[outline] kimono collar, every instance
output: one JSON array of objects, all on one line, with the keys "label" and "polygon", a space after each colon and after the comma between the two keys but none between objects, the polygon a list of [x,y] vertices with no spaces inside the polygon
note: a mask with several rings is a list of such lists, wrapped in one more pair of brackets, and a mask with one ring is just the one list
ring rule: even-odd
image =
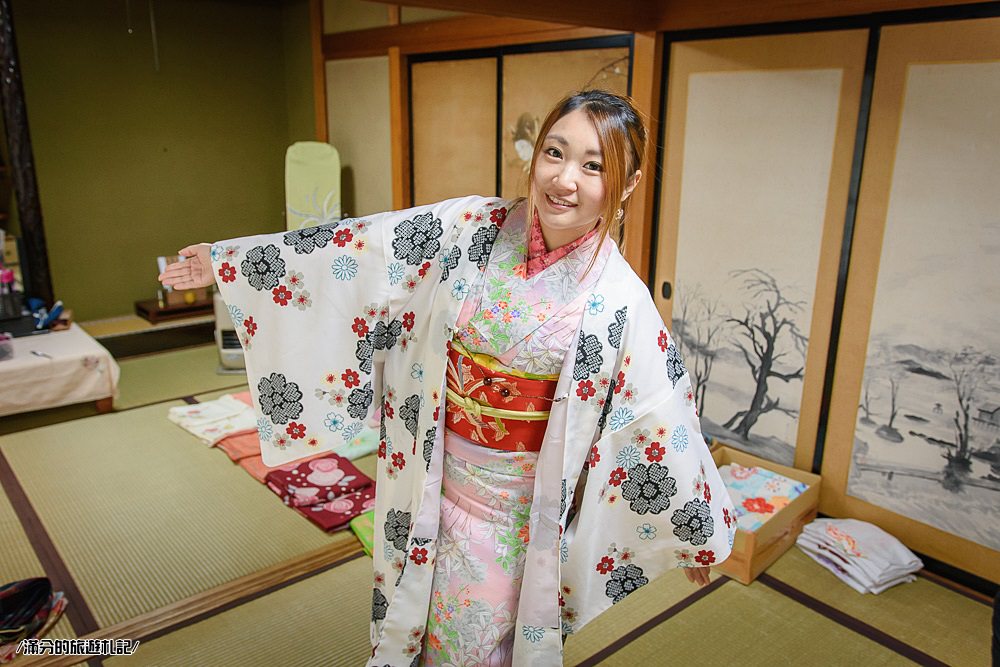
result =
[{"label": "kimono collar", "polygon": [[525,269],[525,277],[531,277],[553,264],[595,236],[598,230],[597,226],[586,234],[571,242],[550,251],[546,249],[539,218],[536,211],[532,217],[531,227],[527,251],[527,259]]}]

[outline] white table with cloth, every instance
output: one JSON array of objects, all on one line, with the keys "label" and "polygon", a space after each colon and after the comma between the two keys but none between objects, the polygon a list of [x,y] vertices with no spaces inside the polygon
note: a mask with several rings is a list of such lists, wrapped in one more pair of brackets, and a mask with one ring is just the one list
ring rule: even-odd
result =
[{"label": "white table with cloth", "polygon": [[113,398],[117,395],[120,368],[109,352],[75,323],[69,329],[45,334],[25,336],[12,339],[13,357],[0,362],[0,416],[73,404],[95,401],[100,412],[110,411]]}]

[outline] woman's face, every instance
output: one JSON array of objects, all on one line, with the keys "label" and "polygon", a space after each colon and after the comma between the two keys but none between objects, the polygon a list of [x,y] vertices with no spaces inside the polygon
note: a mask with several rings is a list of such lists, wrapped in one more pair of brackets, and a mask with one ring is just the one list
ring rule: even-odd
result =
[{"label": "woman's face", "polygon": [[601,212],[606,192],[603,161],[597,130],[585,112],[578,109],[559,119],[551,128],[535,158],[534,175],[530,186],[547,247],[553,249],[575,240],[594,228]]}]

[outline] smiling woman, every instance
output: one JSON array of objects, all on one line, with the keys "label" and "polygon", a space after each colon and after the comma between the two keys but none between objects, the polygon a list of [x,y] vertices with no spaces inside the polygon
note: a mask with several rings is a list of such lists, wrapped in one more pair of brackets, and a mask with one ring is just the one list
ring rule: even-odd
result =
[{"label": "smiling woman", "polygon": [[274,465],[327,450],[338,451],[375,410],[381,408],[372,616],[372,665],[517,664],[560,665],[562,639],[667,570],[680,566],[696,584],[708,583],[707,567],[729,555],[736,528],[733,509],[702,437],[686,371],[644,284],[631,270],[612,240],[638,180],[647,132],[629,100],[601,91],[587,91],[564,99],[547,117],[535,146],[526,200],[470,197],[289,233],[242,238],[181,250],[190,260],[168,267],[160,279],[176,288],[217,282],[225,300],[256,326],[239,328],[253,396],[261,414],[261,447],[265,462]]}]

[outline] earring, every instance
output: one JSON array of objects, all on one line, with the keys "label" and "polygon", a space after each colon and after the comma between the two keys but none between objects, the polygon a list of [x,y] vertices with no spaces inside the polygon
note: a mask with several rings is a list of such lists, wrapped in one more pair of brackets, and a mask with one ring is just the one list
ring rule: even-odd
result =
[{"label": "earring", "polygon": [[623,218],[624,212],[622,208],[618,208],[617,212],[615,217],[616,221],[620,221]]}]

